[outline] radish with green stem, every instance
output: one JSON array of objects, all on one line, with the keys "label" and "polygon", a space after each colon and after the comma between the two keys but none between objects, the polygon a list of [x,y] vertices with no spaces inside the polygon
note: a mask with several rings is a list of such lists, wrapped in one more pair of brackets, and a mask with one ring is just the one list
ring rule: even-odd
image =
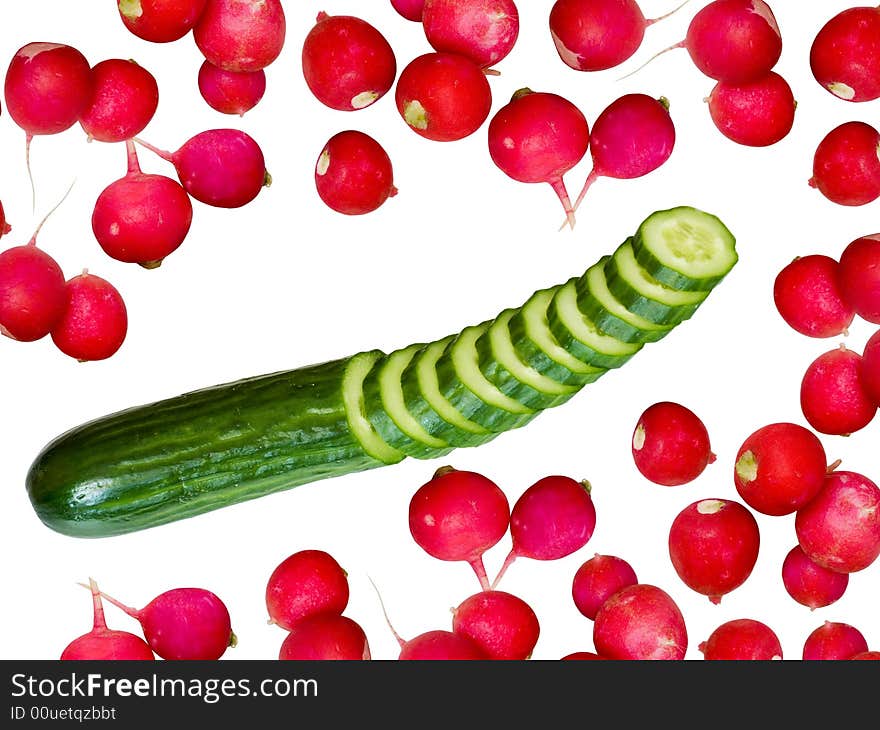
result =
[{"label": "radish with green stem", "polygon": [[880,8],[873,6],[858,6],[842,10],[827,21],[816,34],[810,47],[809,64],[814,77],[828,92],[845,101],[864,102],[880,98]]},{"label": "radish with green stem", "polygon": [[868,123],[857,121],[850,121],[839,125],[827,133],[820,141],[814,153],[812,175],[807,183],[830,201],[843,206],[861,206],[872,202],[880,196],[880,132]]},{"label": "radish with green stem", "polygon": [[468,638],[482,649],[488,658],[496,660],[524,660],[531,657],[540,635],[540,626],[538,618],[531,606],[518,596],[498,590],[484,590],[470,596],[460,603],[453,611],[452,633]]},{"label": "radish with green stem", "polygon": [[66,301],[62,316],[55,324],[50,333],[53,342],[61,352],[81,362],[104,360],[115,354],[121,347],[126,337],[128,328],[128,318],[126,306],[120,292],[107,280],[83,270],[81,274],[71,278],[65,283]]},{"label": "radish with green stem", "polygon": [[776,276],[773,287],[773,297],[776,308],[783,320],[794,330],[809,337],[824,338],[846,335],[855,317],[855,310],[844,296],[839,262],[830,256],[819,254],[811,254],[797,257],[781,269]]},{"label": "radish with green stem", "polygon": [[639,583],[635,571],[627,561],[617,556],[596,554],[581,565],[575,573],[572,582],[572,597],[577,610],[588,619],[594,620],[599,609],[612,595],[623,588]]},{"label": "radish with green stem", "polygon": [[304,549],[291,554],[279,563],[272,572],[267,582],[265,594],[265,601],[269,617],[269,622],[289,631],[302,619],[317,614],[342,614],[349,602],[349,587],[347,574],[334,557],[324,550],[314,549]]},{"label": "radish with green stem", "polygon": [[94,139],[103,142],[119,142],[129,140],[141,132],[153,118],[158,107],[159,91],[156,79],[149,71],[132,60],[118,59],[107,59],[96,64],[92,69],[93,86],[89,101],[79,117],[80,124],[90,140]]},{"label": "radish with green stem", "polygon": [[295,623],[282,643],[279,652],[279,660],[325,661],[330,660],[354,661],[371,659],[370,647],[364,630],[357,622],[345,616],[332,613],[322,613],[305,617]]},{"label": "radish with green stem", "polygon": [[880,234],[873,234],[859,237],[846,245],[839,259],[839,277],[841,290],[844,298],[853,308],[859,317],[874,324],[880,324]]},{"label": "radish with green stem", "polygon": [[424,0],[421,21],[427,41],[436,51],[457,53],[468,57],[484,69],[488,69],[509,55],[517,41],[520,26],[518,10],[513,0]]},{"label": "radish with green stem", "polygon": [[848,586],[849,580],[848,574],[831,570],[820,565],[807,556],[799,545],[795,545],[786,555],[782,563],[781,574],[785,590],[796,602],[813,610],[833,604],[843,596]]},{"label": "radish with green stem", "polygon": [[707,99],[708,108],[712,122],[725,137],[738,144],[754,147],[766,147],[777,143],[787,136],[793,127],[797,105],[791,88],[786,79],[776,72],[772,71],[758,79],[743,83],[733,83],[720,81],[714,86]]},{"label": "radish with green stem", "polygon": [[842,622],[825,621],[822,625],[813,630],[807,637],[804,642],[802,653],[802,660],[848,660],[861,652],[868,651],[868,644],[862,632],[852,625]]},{"label": "radish with green stem", "polygon": [[782,647],[777,635],[769,626],[755,619],[742,618],[726,621],[713,630],[707,639],[699,644],[698,648],[705,660],[765,660],[780,660],[784,657]]},{"label": "radish with green stem", "polygon": [[190,32],[204,10],[207,0],[117,0],[118,12],[123,23],[128,30],[141,39],[156,43],[167,43],[180,39]]},{"label": "radish with green stem", "polygon": [[204,58],[216,66],[229,71],[255,71],[265,68],[275,61],[283,49],[286,35],[286,17],[280,0],[208,0],[192,31],[195,43]]},{"label": "radish with green stem", "polygon": [[205,60],[200,67],[197,78],[198,88],[201,96],[210,107],[221,113],[242,116],[258,104],[266,91],[266,76],[264,70],[245,72],[228,71],[217,67]]}]

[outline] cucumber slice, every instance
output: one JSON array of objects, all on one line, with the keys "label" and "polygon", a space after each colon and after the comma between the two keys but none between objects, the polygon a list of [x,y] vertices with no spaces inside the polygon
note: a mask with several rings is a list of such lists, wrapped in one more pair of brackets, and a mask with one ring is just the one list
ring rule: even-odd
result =
[{"label": "cucumber slice", "polygon": [[637,261],[647,274],[662,284],[671,288],[686,291],[709,291],[725,277],[737,262],[738,255],[735,249],[735,238],[726,226],[715,216],[688,206],[674,208],[655,212],[642,222],[632,240],[632,248]]}]

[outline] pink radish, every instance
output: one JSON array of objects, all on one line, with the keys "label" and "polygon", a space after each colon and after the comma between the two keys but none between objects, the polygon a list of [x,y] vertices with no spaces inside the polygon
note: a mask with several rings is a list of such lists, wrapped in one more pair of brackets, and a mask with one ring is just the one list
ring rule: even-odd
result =
[{"label": "pink radish", "polygon": [[802,660],[848,660],[857,654],[868,650],[867,642],[863,634],[855,627],[842,622],[825,621],[822,625],[813,630],[807,637],[804,642],[802,653]]},{"label": "pink radish", "polygon": [[423,5],[422,24],[428,42],[436,51],[462,54],[469,58],[486,70],[510,54],[517,40],[519,33],[519,17],[518,10],[513,0],[425,0]]},{"label": "pink radish", "polygon": [[573,230],[576,216],[562,177],[586,155],[590,140],[589,125],[583,113],[570,101],[554,93],[533,91],[523,87],[513,94],[511,101],[499,109],[491,119],[488,130],[488,142],[490,155],[496,166],[510,178],[523,183],[547,183],[552,187],[563,207],[569,225]]},{"label": "pink radish", "polygon": [[147,70],[131,60],[109,59],[100,62],[92,68],[93,89],[89,101],[79,118],[80,124],[90,139],[106,142],[118,142],[131,139],[142,131],[152,119],[157,109],[159,98],[158,85],[154,76]]},{"label": "pink radish", "polygon": [[813,610],[830,605],[840,599],[845,593],[849,580],[848,574],[830,570],[816,563],[807,556],[799,545],[795,545],[785,556],[782,566],[782,580],[787,593],[797,602]]},{"label": "pink radish", "polygon": [[302,71],[307,85],[316,98],[330,108],[343,111],[359,110],[373,104],[390,90],[396,77],[397,67],[394,51],[383,34],[368,22],[358,17],[347,15],[329,15],[322,11],[317,17],[316,23],[307,34],[303,43],[301,57]]},{"label": "pink radish", "polygon": [[863,319],[874,324],[880,324],[880,233],[861,237],[850,242],[844,249],[840,257],[840,285],[844,299],[854,308],[857,315]]},{"label": "pink radish", "polygon": [[301,619],[317,614],[342,614],[349,602],[349,587],[347,574],[334,557],[325,551],[316,549],[305,549],[293,553],[279,563],[268,579],[265,594],[265,600],[270,622],[290,631]]},{"label": "pink radish", "polygon": [[484,73],[477,64],[465,57],[457,54],[433,52],[421,55],[409,62],[400,73],[395,89],[395,102],[399,113],[410,129],[429,140],[445,142],[459,140],[469,136],[482,126],[491,111],[492,97],[491,89]]},{"label": "pink radish", "polygon": [[397,659],[407,661],[414,660],[455,660],[459,661],[472,660],[485,660],[489,658],[473,641],[466,637],[447,630],[431,630],[420,634],[408,640],[399,639],[401,649]]},{"label": "pink radish", "polygon": [[770,627],[758,620],[747,618],[728,620],[719,626],[698,647],[705,660],[753,660],[757,661],[780,660],[784,657],[779,637]]},{"label": "pink radish", "polygon": [[125,176],[108,185],[97,198],[91,220],[93,233],[101,248],[111,257],[120,261],[138,264],[148,269],[158,267],[164,259],[181,245],[191,226],[193,210],[189,196],[178,182],[162,175],[146,174],[140,170],[134,142],[127,140],[128,171]]},{"label": "pink radish", "polygon": [[605,658],[594,652],[588,651],[576,651],[578,652],[573,652],[561,657],[561,660],[605,660]]},{"label": "pink radish", "polygon": [[264,95],[266,88],[266,75],[263,69],[250,72],[225,71],[205,60],[200,67],[197,79],[199,91],[202,97],[211,108],[225,114],[242,116],[258,104]]},{"label": "pink radish", "polygon": [[639,583],[635,571],[627,561],[616,556],[598,554],[583,563],[576,571],[572,583],[572,597],[578,611],[588,619],[594,620],[599,609],[612,595],[623,588]]},{"label": "pink radish", "polygon": [[531,657],[540,635],[539,621],[533,609],[522,599],[512,594],[495,590],[478,592],[465,599],[453,611],[452,632],[469,639],[481,648],[488,658],[496,660],[524,660]]},{"label": "pink radish", "polygon": [[810,67],[815,78],[830,93],[843,100],[854,102],[870,101],[880,97],[880,8],[871,6],[859,6],[842,10],[827,21],[818,32],[812,42],[809,59]]},{"label": "pink radish", "polygon": [[286,33],[286,17],[280,0],[208,0],[193,29],[193,37],[198,48],[206,59],[214,65],[227,71],[252,72],[265,68],[275,61],[283,49]]},{"label": "pink radish", "polygon": [[155,657],[151,648],[142,638],[130,632],[109,629],[106,623],[100,592],[95,581],[90,579],[90,586],[93,602],[93,627],[91,631],[71,641],[61,653],[60,660],[154,660]]},{"label": "pink radish", "polygon": [[375,139],[360,131],[347,130],[333,135],[325,145],[318,158],[315,169],[315,182],[318,195],[327,206],[336,211],[348,215],[359,215],[371,212],[379,207],[389,198],[397,194],[397,190],[393,183],[393,170],[391,161],[384,149]]},{"label": "pink radish", "polygon": [[880,660],[880,651],[865,651],[857,654],[850,658],[853,660]]},{"label": "pink radish", "polygon": [[774,280],[773,295],[775,307],[783,319],[793,330],[810,337],[827,338],[846,334],[855,316],[855,310],[845,299],[842,287],[839,262],[829,256],[818,254],[797,257],[781,269]]},{"label": "pink radish", "polygon": [[752,81],[738,84],[720,81],[714,86],[707,100],[710,116],[714,125],[725,137],[738,144],[754,147],[766,147],[777,143],[787,136],[794,126],[796,103],[792,90],[785,78],[775,72],[771,72]]},{"label": "pink radish", "polygon": [[808,183],[830,201],[843,206],[859,206],[868,204],[880,197],[880,133],[872,125],[859,121],[850,121],[837,126],[824,136],[817,146],[813,161],[813,173]]},{"label": "pink radish", "polygon": [[120,349],[127,335],[128,323],[127,309],[119,291],[108,281],[85,270],[81,274],[69,279],[65,285],[67,299],[63,315],[50,332],[53,342],[63,353],[82,362],[103,360],[112,356]]},{"label": "pink radish", "polygon": [[866,391],[874,403],[880,406],[880,329],[870,336],[865,345],[862,354],[861,381]]},{"label": "pink radish", "polygon": [[165,43],[177,40],[189,33],[203,12],[207,0],[117,0],[119,15],[126,28],[141,39],[156,43]]},{"label": "pink radish", "polygon": [[295,623],[282,643],[278,659],[285,660],[322,661],[327,660],[369,660],[371,656],[369,644],[363,628],[355,621],[345,616],[333,613],[321,613],[305,617]]},{"label": "pink radish", "polygon": [[392,6],[399,15],[408,20],[421,23],[425,0],[390,0]]}]

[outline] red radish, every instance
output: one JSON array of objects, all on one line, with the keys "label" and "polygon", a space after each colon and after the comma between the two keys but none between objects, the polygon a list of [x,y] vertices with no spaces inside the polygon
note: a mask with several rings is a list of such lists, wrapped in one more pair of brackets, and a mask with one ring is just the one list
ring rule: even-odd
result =
[{"label": "red radish", "polygon": [[575,572],[572,583],[572,597],[578,611],[590,620],[594,620],[599,609],[612,595],[623,588],[639,583],[635,571],[627,561],[617,556],[597,554],[583,563]]},{"label": "red radish", "polygon": [[415,22],[421,22],[425,0],[390,0],[393,8],[405,19]]},{"label": "red radish", "polygon": [[251,72],[265,68],[275,61],[283,49],[286,33],[286,23],[285,14],[280,0],[208,0],[193,29],[193,35],[196,45],[206,59],[214,65],[228,71]]},{"label": "red radish", "polygon": [[810,363],[803,376],[800,389],[800,404],[804,416],[812,428],[821,433],[833,435],[849,435],[866,427],[875,417],[878,408],[864,386],[861,375],[861,355],[842,344],[839,347],[821,354]]},{"label": "red radish", "polygon": [[407,64],[401,72],[395,88],[395,100],[398,111],[410,129],[429,140],[445,142],[462,139],[472,134],[483,125],[491,110],[492,98],[491,89],[484,73],[472,60],[457,54],[432,52],[418,56]]},{"label": "red radish", "polygon": [[355,621],[345,616],[333,613],[322,613],[308,616],[296,622],[281,645],[278,659],[283,660],[369,660],[371,656],[368,640],[362,627]]},{"label": "red radish", "polygon": [[71,641],[61,653],[60,660],[154,660],[155,656],[149,645],[140,637],[130,632],[109,629],[106,622],[100,593],[96,582],[90,579],[90,585],[93,601],[93,627],[91,631]]},{"label": "red radish", "polygon": [[343,111],[355,111],[369,106],[385,95],[392,87],[397,71],[396,58],[393,50],[383,34],[368,22],[358,17],[347,15],[332,16],[322,12],[317,15],[316,23],[306,36],[302,46],[301,61],[303,75],[309,88],[316,98],[330,108]]},{"label": "red radish", "polygon": [[266,78],[265,71],[261,69],[250,72],[240,72],[223,70],[205,60],[200,67],[197,79],[198,86],[201,96],[211,108],[225,114],[242,116],[261,100],[266,90]]},{"label": "red radish", "polygon": [[579,652],[574,652],[561,657],[561,660],[605,660],[605,658],[593,652],[587,651],[577,651]]},{"label": "red radish", "polygon": [[814,37],[810,50],[810,67],[816,80],[833,95],[846,101],[859,102],[869,101],[880,98],[880,8],[865,6],[847,8],[839,12],[826,22]]},{"label": "red radish", "polygon": [[288,631],[299,621],[309,616],[326,613],[340,615],[348,605],[349,589],[347,574],[334,557],[325,551],[316,549],[304,549],[291,554],[277,565],[268,579],[265,595],[265,600],[270,621]]},{"label": "red radish", "polygon": [[857,654],[850,658],[853,660],[880,660],[880,651],[865,651]]},{"label": "red radish", "polygon": [[754,660],[758,661],[781,660],[783,656],[781,644],[777,635],[769,626],[757,620],[746,618],[728,620],[718,626],[705,641],[700,643],[698,648],[705,660]]},{"label": "red radish", "polygon": [[488,589],[489,585],[482,557],[484,552],[499,542],[506,533],[510,523],[510,509],[506,495],[494,482],[479,473],[441,466],[434,476],[414,493],[409,505],[409,528],[415,542],[430,555],[443,561],[465,561],[472,567],[484,589]]},{"label": "red radish", "polygon": [[864,347],[862,355],[861,380],[862,384],[874,403],[880,406],[880,330],[878,330],[868,339]]},{"label": "red radish", "polygon": [[829,256],[818,254],[797,257],[779,271],[774,282],[773,294],[775,306],[785,322],[794,330],[809,337],[826,338],[845,335],[855,316],[855,310],[844,297],[841,283],[839,262]]},{"label": "red radish", "polygon": [[813,174],[808,183],[830,201],[843,206],[862,206],[880,198],[880,132],[866,122],[850,121],[835,127],[820,141],[814,154]]},{"label": "red radish", "polygon": [[397,190],[393,183],[393,170],[391,161],[383,147],[373,138],[361,131],[347,130],[336,134],[328,140],[318,158],[315,169],[315,183],[320,199],[333,210],[348,215],[361,215],[377,209],[389,198],[397,194]]},{"label": "red radish", "polygon": [[271,179],[266,169],[263,152],[257,142],[245,132],[237,129],[213,129],[196,134],[188,140],[175,152],[163,151],[139,139],[134,140],[174,165],[183,187],[195,199],[208,205],[224,208],[236,208],[247,204],[257,197],[262,188],[270,185]]},{"label": "red radish", "polygon": [[833,471],[827,475],[824,487],[814,499],[796,513],[795,528],[799,545],[807,556],[823,567],[843,573],[853,573],[864,569],[871,565],[880,554],[880,487],[863,475],[852,471]]},{"label": "red radish", "polygon": [[454,609],[452,629],[455,634],[466,637],[480,647],[488,658],[496,660],[524,660],[530,658],[537,643],[540,632],[539,621],[533,609],[522,599],[512,594],[495,590],[478,592],[467,598]]},{"label": "red radish", "polygon": [[127,335],[128,321],[126,306],[120,292],[108,281],[85,270],[81,274],[69,279],[65,285],[67,300],[63,315],[50,332],[53,342],[63,353],[82,362],[103,360],[112,356],[120,349]]},{"label": "red radish", "polygon": [[574,210],[562,177],[586,155],[590,140],[589,125],[583,113],[570,101],[554,93],[533,91],[526,87],[515,92],[510,102],[498,110],[491,120],[488,129],[488,140],[490,156],[497,167],[514,180],[525,183],[549,183],[565,210],[569,226],[573,229],[575,224]]},{"label": "red radish", "polygon": [[841,598],[845,593],[849,580],[848,574],[830,570],[816,563],[805,554],[800,546],[796,545],[787,554],[782,565],[782,578],[785,589],[794,600],[812,610],[832,604]]},{"label": "red radish", "polygon": [[678,606],[669,594],[655,585],[639,583],[621,589],[604,602],[597,614],[593,626],[593,639],[596,652],[604,658],[616,660],[684,660],[688,644],[688,638],[685,620]]},{"label": "red radish", "polygon": [[126,28],[141,39],[157,43],[165,43],[177,40],[189,33],[203,12],[207,0],[116,0],[120,17]]},{"label": "red radish", "polygon": [[868,650],[867,642],[863,634],[855,627],[842,622],[825,621],[822,625],[813,630],[807,637],[803,645],[802,660],[848,660],[859,653]]},{"label": "red radish", "polygon": [[718,604],[725,595],[742,585],[752,572],[758,557],[760,538],[758,524],[751,512],[739,502],[723,499],[701,499],[691,504],[680,512],[673,521],[669,533],[668,543],[669,553],[675,571],[689,588],[708,597],[712,603]]},{"label": "red radish", "polygon": [[779,516],[793,513],[816,496],[823,486],[827,468],[826,452],[819,438],[810,430],[798,424],[785,422],[766,424],[757,429],[744,440],[737,453],[734,471],[734,484],[740,496],[748,506],[763,514]]},{"label": "red radish", "polygon": [[650,406],[641,414],[632,436],[632,453],[635,465],[641,474],[653,483],[665,486],[676,486],[691,482],[705,470],[706,466],[717,459],[712,451],[708,432],[702,420],[690,409],[676,402],[660,401]]},{"label": "red radish", "polygon": [[849,243],[844,249],[840,257],[840,283],[844,298],[854,309],[857,315],[871,323],[880,324],[880,233],[861,237]]},{"label": "red radish", "polygon": [[140,133],[154,117],[159,101],[159,91],[155,77],[147,70],[131,60],[109,59],[100,62],[92,68],[93,88],[89,101],[79,118],[80,123],[89,138],[104,142],[118,142],[128,140]]},{"label": "red radish", "polygon": [[519,32],[519,17],[518,10],[513,0],[425,0],[423,6],[422,23],[427,41],[436,51],[462,54],[470,59],[486,70],[510,54],[517,40]]},{"label": "red radish", "polygon": [[791,88],[785,78],[775,72],[771,72],[753,81],[736,84],[720,81],[714,86],[707,100],[710,116],[717,129],[730,140],[742,145],[754,147],[766,147],[777,143],[787,136],[793,127],[797,105]]},{"label": "red radish", "polygon": [[401,649],[397,660],[484,660],[489,659],[480,648],[472,641],[466,637],[447,630],[430,630],[406,641],[399,639]]}]

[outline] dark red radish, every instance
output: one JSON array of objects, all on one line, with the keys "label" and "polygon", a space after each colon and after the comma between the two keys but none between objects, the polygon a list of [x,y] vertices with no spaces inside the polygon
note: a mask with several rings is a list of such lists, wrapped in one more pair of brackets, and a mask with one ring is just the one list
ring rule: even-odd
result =
[{"label": "dark red radish", "polygon": [[168,43],[179,39],[189,33],[203,12],[207,0],[116,0],[121,21],[129,31],[141,39],[156,43]]},{"label": "dark red radish", "polygon": [[486,70],[508,56],[517,41],[520,27],[518,10],[513,0],[425,0],[423,4],[422,24],[427,41],[436,51],[462,54],[469,58]]},{"label": "dark red radish", "polygon": [[67,300],[64,273],[54,258],[36,246],[35,239],[28,244],[11,248],[0,253],[0,334],[22,342],[36,341],[47,335],[63,315]]},{"label": "dark red radish", "polygon": [[319,613],[301,619],[295,623],[282,643],[279,653],[279,660],[323,661],[327,660],[356,661],[372,659],[367,637],[360,624],[348,617],[333,613]]},{"label": "dark red radish", "polygon": [[693,502],[679,513],[673,521],[669,531],[668,545],[671,562],[677,574],[689,588],[708,597],[713,604],[718,604],[723,597],[743,584],[753,571],[759,553],[760,535],[757,520],[746,507],[733,500],[708,498]]},{"label": "dark red radish", "polygon": [[880,406],[880,329],[868,338],[862,353],[861,381],[866,391],[876,405]]},{"label": "dark red radish", "polygon": [[490,479],[479,473],[441,466],[428,482],[419,487],[410,500],[408,512],[409,528],[414,541],[430,555],[443,561],[465,561],[473,568],[483,589],[489,589],[489,584],[483,561],[483,554],[501,540],[510,526],[510,507],[505,493]]},{"label": "dark red radish", "polygon": [[593,626],[593,641],[597,653],[606,659],[619,660],[684,660],[688,644],[687,628],[682,612],[671,596],[661,588],[650,584],[639,583],[619,590],[603,603],[596,616]]},{"label": "dark red radish", "polygon": [[821,433],[832,435],[850,435],[866,427],[875,418],[877,406],[864,386],[861,374],[862,355],[842,344],[838,348],[822,353],[809,364],[803,375],[800,388],[800,405],[804,416],[812,428]]},{"label": "dark red radish", "polygon": [[78,637],[69,643],[61,653],[60,660],[155,660],[152,648],[142,638],[132,633],[119,630],[109,629],[106,623],[100,592],[94,580],[90,579],[90,586],[93,602],[93,627],[91,631]]},{"label": "dark red radish", "polygon": [[880,198],[880,133],[872,125],[859,121],[850,121],[837,126],[825,135],[817,146],[813,161],[813,173],[808,183],[830,201],[843,206],[862,206]]},{"label": "dark red radish", "polygon": [[790,327],[799,333],[810,337],[825,338],[848,334],[848,329],[855,317],[855,309],[845,298],[842,288],[839,262],[831,257],[819,253],[797,257],[779,271],[774,281],[773,293],[774,303],[779,314]]},{"label": "dark red radish", "polygon": [[880,554],[880,488],[871,480],[862,474],[850,471],[832,471],[827,475],[825,485],[816,497],[796,513],[795,526],[798,542],[806,555],[823,567],[843,573],[851,573],[863,570],[872,564]]},{"label": "dark red radish", "polygon": [[398,194],[393,182],[393,167],[387,152],[373,137],[356,130],[345,130],[332,136],[325,145],[317,160],[315,170],[315,182],[318,195],[327,206],[336,211],[348,215],[361,215],[377,210],[388,198]]},{"label": "dark red radish", "polygon": [[782,646],[776,633],[763,622],[748,618],[728,620],[718,626],[698,648],[705,660],[752,660],[756,661],[779,660],[783,658]]},{"label": "dark red radish", "polygon": [[314,25],[304,39],[301,55],[301,67],[307,85],[316,98],[330,108],[343,111],[354,111],[370,106],[387,93],[394,83],[397,67],[394,51],[385,37],[376,27],[359,17],[348,15],[330,15],[320,11]]},{"label": "dark red radish", "polygon": [[431,661],[444,660],[462,661],[469,660],[486,660],[490,658],[472,641],[466,637],[447,630],[430,630],[405,641],[399,640],[401,648],[397,660],[427,660]]},{"label": "dark red radish", "polygon": [[547,183],[552,187],[564,209],[570,229],[575,227],[575,214],[562,177],[586,155],[590,141],[589,124],[580,109],[564,97],[550,92],[536,92],[523,87],[514,93],[510,102],[499,109],[489,122],[488,141],[490,155],[496,166],[510,178],[522,183]]},{"label": "dark red radish", "polygon": [[350,594],[347,574],[334,557],[325,551],[317,549],[304,549],[291,554],[278,564],[268,579],[265,594],[265,600],[270,622],[290,631],[296,623],[309,616],[320,614],[342,614],[348,604]]},{"label": "dark red radish", "polygon": [[243,130],[223,128],[202,131],[189,139],[175,153],[161,150],[137,138],[137,142],[174,165],[181,183],[189,195],[201,202],[215,207],[228,208],[238,208],[254,200],[262,189],[271,183],[271,177],[266,169],[264,155],[258,143]]},{"label": "dark red radish", "polygon": [[818,437],[810,430],[798,424],[787,422],[779,422],[765,425],[755,430],[744,440],[738,450],[734,467],[734,484],[739,495],[748,506],[760,513],[777,516],[790,514],[806,504],[820,491],[824,483],[827,469],[827,459],[825,449]]},{"label": "dark red radish", "polygon": [[844,249],[839,259],[840,283],[844,299],[852,306],[859,317],[874,324],[880,324],[880,233],[861,237],[850,242]]},{"label": "dark red radish", "polygon": [[717,458],[712,451],[708,431],[702,420],[690,409],[676,402],[660,401],[648,407],[640,416],[633,433],[631,449],[635,465],[640,473],[651,482],[664,486],[677,486],[691,482],[699,476]]},{"label": "dark red radish", "polygon": [[467,638],[480,647],[490,660],[524,660],[531,657],[540,635],[540,626],[538,618],[531,606],[518,596],[498,590],[489,590],[476,593],[462,601],[453,611],[452,631],[456,634]]},{"label": "dark red radish", "polygon": [[392,7],[396,10],[399,15],[408,20],[421,23],[425,0],[390,0]]},{"label": "dark red radish", "polygon": [[400,73],[395,89],[395,100],[398,111],[410,129],[429,140],[445,142],[459,140],[469,136],[482,126],[491,111],[492,99],[491,89],[484,73],[472,60],[457,54],[433,52],[418,56],[407,64]]},{"label": "dark red radish", "polygon": [[818,564],[807,556],[798,544],[787,553],[782,565],[782,580],[787,593],[796,601],[812,610],[830,605],[840,599],[845,593],[849,580],[848,574],[830,570]]},{"label": "dark red radish", "polygon": [[880,660],[880,651],[865,651],[857,654],[850,658],[853,660]]},{"label": "dark red radish", "polygon": [[120,292],[108,281],[85,270],[80,274],[66,281],[65,287],[67,299],[63,314],[50,333],[55,346],[65,354],[82,362],[104,360],[115,354],[123,344],[128,331],[128,318],[126,306]]},{"label": "dark red radish", "polygon": [[192,30],[195,43],[204,58],[216,66],[228,71],[251,72],[263,69],[275,61],[283,49],[286,35],[286,19],[281,0],[208,0]]},{"label": "dark red radish", "polygon": [[787,79],[773,71],[769,73],[753,81],[735,84],[719,81],[713,88],[707,100],[711,120],[718,130],[727,138],[734,142],[745,146],[762,147],[773,145],[785,138],[793,128],[797,103]]},{"label": "dark red radish", "polygon": [[863,634],[855,627],[846,623],[840,622],[825,621],[822,625],[813,630],[807,637],[804,642],[802,653],[802,660],[848,660],[857,654],[868,650],[867,642]]},{"label": "dark red radish", "polygon": [[4,235],[8,234],[12,229],[11,225],[7,222],[5,211],[2,202],[0,202],[0,239]]},{"label": "dark red radish", "polygon": [[599,609],[612,595],[623,588],[639,583],[635,571],[627,561],[617,556],[596,554],[581,565],[574,574],[572,585],[572,595],[574,603],[579,612],[590,620],[594,620]]},{"label": "dark red radish", "polygon": [[816,80],[833,95],[846,101],[857,102],[871,101],[880,97],[880,8],[872,6],[858,6],[842,10],[827,21],[820,29],[814,38],[810,50],[809,62],[811,70]]},{"label": "dark red radish", "polygon": [[199,92],[208,105],[216,111],[226,114],[242,116],[256,106],[264,95],[266,88],[266,75],[263,69],[250,72],[228,71],[215,66],[206,60],[200,66],[197,78]]},{"label": "dark red radish", "polygon": [[594,652],[588,651],[576,651],[561,657],[561,660],[605,660],[605,657],[603,657]]},{"label": "dark red radish", "polygon": [[118,59],[107,59],[96,64],[92,69],[93,87],[89,101],[78,120],[89,138],[103,142],[118,142],[131,139],[145,129],[154,116],[158,106],[159,98],[158,84],[152,73],[132,60]]}]

